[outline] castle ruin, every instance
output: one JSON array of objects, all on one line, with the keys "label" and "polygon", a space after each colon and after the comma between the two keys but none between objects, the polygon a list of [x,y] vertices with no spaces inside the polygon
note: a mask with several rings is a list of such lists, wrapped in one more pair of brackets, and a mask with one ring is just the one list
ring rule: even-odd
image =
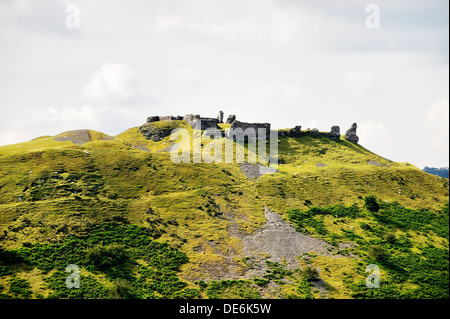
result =
[{"label": "castle ruin", "polygon": [[[242,139],[246,141],[250,138],[260,140],[265,140],[269,139],[271,127],[271,123],[249,123],[236,120],[236,116],[232,114],[227,117],[226,123],[231,124],[229,129],[224,132],[223,136],[227,138],[239,140]],[[214,130],[219,129],[218,123],[223,123],[223,112],[219,111],[217,118],[206,118],[199,115],[188,114],[184,116],[148,116],[146,123],[161,121],[168,121],[183,120],[192,127],[199,130],[214,129]],[[313,129],[301,130],[301,126],[294,126],[296,127],[286,130],[278,130],[278,137],[291,137],[298,138],[303,136],[318,137],[324,137],[335,141],[339,140],[341,135],[339,126],[332,126],[330,132],[321,132],[315,128]],[[347,130],[344,136],[344,139],[357,145],[359,138],[356,134],[357,123],[353,123],[349,130]]]}]

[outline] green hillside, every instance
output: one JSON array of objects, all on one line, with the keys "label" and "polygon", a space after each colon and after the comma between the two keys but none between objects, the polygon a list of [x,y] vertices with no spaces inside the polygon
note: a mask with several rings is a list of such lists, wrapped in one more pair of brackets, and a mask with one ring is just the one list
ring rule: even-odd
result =
[{"label": "green hillside", "polygon": [[[69,131],[55,136],[44,136],[28,142],[0,147],[0,298],[448,298],[448,219],[449,183],[447,179],[428,174],[410,164],[392,162],[345,140],[333,141],[323,137],[279,138],[278,153],[278,172],[249,180],[236,163],[173,163],[168,152],[175,143],[167,136],[157,141],[147,140],[136,126],[114,137],[90,130]],[[278,248],[273,246],[267,251],[250,251],[247,241],[267,227],[265,208],[281,216],[283,225],[290,225],[312,242],[320,244],[323,250],[309,250],[277,260],[270,255]],[[365,267],[370,264],[379,265],[382,281],[379,289],[367,289]],[[78,264],[81,274],[79,289],[65,287],[68,264]],[[152,130],[170,130],[177,127],[191,128],[183,121],[152,123]],[[291,244],[279,234],[280,252]],[[220,139],[202,144],[218,143]]]}]

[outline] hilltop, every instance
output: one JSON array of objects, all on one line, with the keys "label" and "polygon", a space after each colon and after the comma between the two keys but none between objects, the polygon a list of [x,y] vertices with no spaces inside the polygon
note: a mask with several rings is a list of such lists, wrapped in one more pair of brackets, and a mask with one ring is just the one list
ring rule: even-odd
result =
[{"label": "hilltop", "polygon": [[[212,163],[173,163],[169,152],[183,141],[170,139],[170,131],[182,127],[192,134],[194,117],[150,118],[142,125],[113,136],[89,130],[68,131],[55,136],[43,136],[28,142],[0,147],[0,295],[5,298],[250,298],[448,298],[448,215],[449,183],[447,179],[428,174],[410,164],[390,161],[364,148],[356,138],[356,124],[344,136],[335,128],[329,132],[295,129],[279,130],[277,144],[278,167],[274,171],[264,164]],[[366,267],[377,263],[381,272],[381,289],[366,289]],[[70,264],[79,265],[81,276],[79,290],[65,287],[66,268]],[[224,123],[218,117],[216,127],[224,139],[230,127],[242,125],[234,117]],[[202,149],[219,139],[202,142]],[[245,143],[243,152],[250,154]]]}]

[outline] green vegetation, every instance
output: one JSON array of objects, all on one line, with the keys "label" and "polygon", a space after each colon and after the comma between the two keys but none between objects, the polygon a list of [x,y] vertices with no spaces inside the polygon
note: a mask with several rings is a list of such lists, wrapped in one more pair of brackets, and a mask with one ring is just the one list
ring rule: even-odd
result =
[{"label": "green vegetation", "polygon": [[367,196],[364,200],[365,204],[366,205],[364,205],[366,209],[372,212],[378,212],[379,210],[379,205],[375,196]]},{"label": "green vegetation", "polygon": [[243,280],[225,280],[217,281],[213,280],[206,285],[206,287],[203,283],[203,290],[207,297],[211,299],[260,299],[261,297],[259,292],[253,283],[249,281]]},{"label": "green vegetation", "polygon": [[[134,225],[130,225],[113,222],[106,222],[101,224],[91,225],[87,235],[69,236],[64,241],[51,244],[36,244],[25,245],[18,249],[1,253],[8,254],[9,267],[21,263],[34,266],[46,273],[54,271],[46,280],[48,288],[56,291],[49,294],[48,298],[100,298],[112,295],[120,297],[147,298],[177,298],[197,296],[198,292],[194,289],[186,288],[187,284],[181,281],[176,275],[181,265],[188,262],[186,255],[164,243],[159,243],[152,240],[145,228]],[[65,286],[65,279],[68,275],[64,270],[68,264],[75,264],[90,273],[81,277],[80,289],[70,289]],[[25,280],[13,278],[11,282],[10,291],[27,297],[31,295],[29,284]],[[103,284],[94,278],[104,274],[106,283]]]},{"label": "green vegetation", "polygon": [[302,273],[305,279],[306,279],[309,281],[314,281],[318,279],[319,277],[319,271],[315,268],[311,266],[306,266],[305,269],[302,270]]},{"label": "green vegetation", "polygon": [[[355,264],[355,270],[360,279],[343,277],[343,282],[351,292],[352,298],[449,298],[449,272],[448,225],[449,209],[448,202],[438,213],[422,209],[407,209],[396,203],[379,203],[379,211],[373,211],[373,205],[366,205],[366,212],[353,206],[349,207],[335,206],[324,208],[313,207],[305,211],[294,209],[287,211],[289,218],[297,227],[299,231],[308,232],[335,245],[351,242],[358,244],[348,249],[339,250],[339,254],[355,254],[364,262]],[[365,282],[365,270],[364,265],[375,264],[379,266],[382,272],[380,289],[367,289]],[[377,198],[373,197],[373,202],[378,203]],[[425,236],[426,240],[424,241],[418,237]],[[323,215],[327,215],[328,219],[324,221]],[[348,220],[343,222],[342,217]],[[309,273],[307,267],[305,271]]]},{"label": "green vegetation", "polygon": [[[132,128],[114,137],[96,131],[73,131],[54,136],[43,136],[28,142],[0,147],[0,298],[352,298],[448,298],[449,180],[424,173],[410,164],[389,161],[360,146],[343,140],[335,141],[320,137],[278,138],[279,172],[251,181],[244,176],[238,164],[216,163],[173,163],[167,150],[179,141],[171,141],[166,132],[176,127],[191,129],[184,121],[152,123],[152,133],[160,139],[147,140],[138,128]],[[265,225],[264,206],[280,214],[301,232],[323,240],[332,245],[328,256],[311,253],[305,260],[299,259],[299,269],[288,269],[284,264],[268,261],[264,265],[266,272],[255,277],[242,276],[255,267],[252,260],[243,258],[240,237],[259,231]],[[365,266],[372,263],[381,268],[381,289],[367,289]],[[80,288],[68,289],[65,284],[69,263],[80,266]],[[203,147],[223,140],[203,141]],[[242,152],[248,156],[248,150],[242,147],[234,153]],[[368,165],[370,159],[385,166]],[[325,289],[317,289],[319,278]],[[229,125],[222,124],[220,130],[226,129]],[[241,278],[224,280],[219,278]]]},{"label": "green vegetation", "polygon": [[293,222],[296,226],[297,230],[305,233],[309,233],[308,228],[314,229],[318,234],[322,235],[326,235],[328,232],[324,224],[323,217],[325,215],[329,215],[334,216],[337,218],[346,217],[355,218],[361,212],[357,207],[353,206],[346,207],[341,205],[324,208],[316,207],[312,207],[305,211],[301,211],[298,209],[294,209],[287,211],[289,220]]}]

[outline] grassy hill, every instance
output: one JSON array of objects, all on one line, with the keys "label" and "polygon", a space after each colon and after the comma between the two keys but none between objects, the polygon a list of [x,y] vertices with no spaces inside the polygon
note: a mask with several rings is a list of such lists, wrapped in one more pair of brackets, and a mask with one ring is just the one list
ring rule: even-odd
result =
[{"label": "grassy hill", "polygon": [[[173,163],[168,152],[176,142],[165,137],[157,141],[147,140],[136,126],[114,137],[90,130],[69,131],[56,136],[44,136],[28,142],[0,147],[0,297],[5,298],[392,298],[448,298],[448,216],[449,180],[428,174],[408,163],[396,163],[383,158],[358,145],[342,140],[334,141],[321,137],[279,138],[278,153],[279,163],[278,172],[251,181],[244,175],[239,164],[213,163]],[[265,253],[248,252],[244,239],[261,233],[266,227],[265,207],[283,217],[283,222],[323,244],[328,253],[311,250],[295,257],[296,265],[270,257],[271,248]],[[381,274],[380,289],[367,289],[364,281],[368,274],[364,270],[368,264],[378,264]],[[78,264],[81,274],[80,289],[70,289],[65,286],[66,268],[70,264]],[[168,130],[180,126],[192,131],[184,121],[156,122],[152,130]],[[203,147],[221,140],[203,141]],[[280,245],[290,245],[281,238]]]}]

